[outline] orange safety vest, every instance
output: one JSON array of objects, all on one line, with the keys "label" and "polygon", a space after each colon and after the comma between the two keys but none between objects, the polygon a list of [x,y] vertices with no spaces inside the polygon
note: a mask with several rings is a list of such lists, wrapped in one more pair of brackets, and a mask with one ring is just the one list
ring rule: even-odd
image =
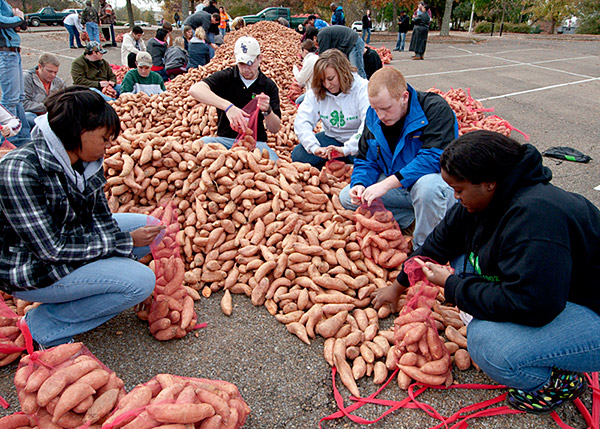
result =
[{"label": "orange safety vest", "polygon": [[220,13],[220,21],[219,28],[225,29],[226,27],[227,29],[227,24],[229,17],[227,13]]}]

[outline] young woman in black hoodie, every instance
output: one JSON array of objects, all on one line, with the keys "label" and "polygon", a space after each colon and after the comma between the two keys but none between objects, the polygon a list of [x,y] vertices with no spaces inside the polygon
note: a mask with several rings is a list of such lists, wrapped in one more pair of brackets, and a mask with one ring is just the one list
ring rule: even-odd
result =
[{"label": "young woman in black hoodie", "polygon": [[[476,131],[458,138],[448,146],[440,158],[442,177],[453,188],[460,203],[455,205],[414,254],[427,256],[444,265],[451,261],[456,270],[455,275],[440,265],[426,263],[423,270],[429,281],[445,288],[445,299],[459,307],[468,322],[468,350],[472,358],[492,379],[509,387],[507,402],[516,409],[535,413],[548,413],[565,402],[577,398],[585,391],[587,384],[582,373],[600,371],[600,289],[596,286],[600,273],[600,211],[584,197],[559,189],[551,184],[551,171],[542,165],[541,154],[532,145],[523,145],[503,135],[488,131]],[[396,303],[408,284],[406,274],[401,272],[394,284],[377,292],[373,302],[375,307]]]}]

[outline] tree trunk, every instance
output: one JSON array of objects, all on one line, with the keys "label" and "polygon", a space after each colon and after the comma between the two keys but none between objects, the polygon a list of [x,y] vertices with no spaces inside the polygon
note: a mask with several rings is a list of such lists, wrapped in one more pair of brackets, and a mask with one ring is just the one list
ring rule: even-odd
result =
[{"label": "tree trunk", "polygon": [[392,19],[391,30],[392,32],[395,30],[393,30],[397,25],[398,20],[397,5],[397,0],[392,0],[392,10],[393,8]]},{"label": "tree trunk", "polygon": [[557,21],[556,19],[552,19],[551,22],[550,30],[549,32],[550,34],[554,34],[555,32],[555,28]]},{"label": "tree trunk", "polygon": [[453,0],[446,0],[445,3],[444,15],[443,16],[442,23],[440,31],[440,36],[449,36],[450,25]]},{"label": "tree trunk", "polygon": [[181,19],[182,21],[186,19],[184,18],[187,18],[189,14],[189,0],[181,0],[181,11],[182,11],[181,15],[182,15]]},{"label": "tree trunk", "polygon": [[134,14],[132,6],[131,0],[126,0],[126,6],[128,18],[129,26],[130,29],[132,29],[134,25]]}]

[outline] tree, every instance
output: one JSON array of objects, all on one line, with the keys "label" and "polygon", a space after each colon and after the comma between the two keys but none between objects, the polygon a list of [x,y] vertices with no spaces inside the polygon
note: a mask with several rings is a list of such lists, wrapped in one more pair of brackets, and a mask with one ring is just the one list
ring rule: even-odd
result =
[{"label": "tree", "polygon": [[582,0],[578,6],[578,8],[580,19],[580,23],[577,29],[577,33],[590,34],[600,34],[600,2],[597,0]]},{"label": "tree", "polygon": [[550,21],[550,33],[553,34],[555,30],[556,24],[560,22],[574,13],[576,9],[576,0],[535,0],[529,10],[533,15],[535,19]]},{"label": "tree", "polygon": [[445,0],[445,6],[444,11],[441,28],[440,32],[440,36],[449,36],[450,23],[453,3],[453,0]]}]

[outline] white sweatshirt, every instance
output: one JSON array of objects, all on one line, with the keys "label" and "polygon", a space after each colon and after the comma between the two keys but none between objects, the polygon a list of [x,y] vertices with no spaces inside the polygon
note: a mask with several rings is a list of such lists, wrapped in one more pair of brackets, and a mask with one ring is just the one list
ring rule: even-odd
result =
[{"label": "white sweatshirt", "polygon": [[[9,137],[15,136],[20,131],[21,127],[21,121],[15,116],[7,110],[4,106],[0,105],[0,125],[4,128],[8,128],[10,131]],[[0,140],[4,141],[4,138],[0,136]]]},{"label": "white sweatshirt", "polygon": [[304,58],[302,68],[300,71],[295,64],[293,67],[293,74],[296,80],[301,87],[306,87],[310,88],[313,75],[314,69],[315,64],[319,57],[315,53],[309,52]]},{"label": "white sweatshirt", "polygon": [[121,61],[123,66],[128,66],[128,56],[131,52],[137,55],[140,51],[146,51],[146,47],[144,42],[140,37],[139,43],[140,49],[136,49],[136,41],[133,36],[132,32],[124,33],[121,48]]},{"label": "white sweatshirt", "polygon": [[353,73],[354,80],[349,94],[340,93],[336,96],[327,92],[324,100],[318,100],[312,88],[307,91],[304,101],[300,104],[294,124],[294,130],[300,142],[308,153],[314,154],[314,152],[320,145],[313,131],[319,119],[321,119],[324,131],[327,136],[335,139],[343,144],[343,155],[355,155],[358,151],[358,143],[363,131],[366,114],[369,104],[367,88],[368,81],[357,74]]}]

